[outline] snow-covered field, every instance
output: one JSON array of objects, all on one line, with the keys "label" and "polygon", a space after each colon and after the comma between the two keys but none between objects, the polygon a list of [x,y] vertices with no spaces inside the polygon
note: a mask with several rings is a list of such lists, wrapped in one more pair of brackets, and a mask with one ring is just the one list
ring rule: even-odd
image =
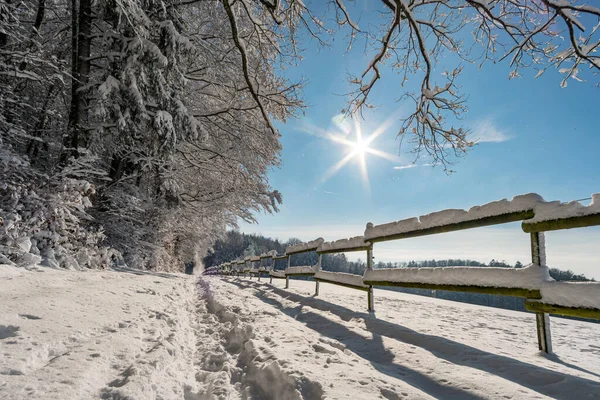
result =
[{"label": "snow-covered field", "polygon": [[522,399],[545,398],[574,399],[600,399],[600,325],[552,318],[552,331],[555,356],[545,357],[537,351],[535,323],[532,315],[375,289],[375,314],[366,313],[366,293],[322,283],[319,297],[313,297],[315,283],[291,280],[289,289],[283,289],[284,281],[275,280],[273,285],[248,279],[205,277],[198,282],[197,277],[128,271],[101,271],[75,272],[36,267],[32,271],[0,265],[0,399],[177,399],[192,400],[225,399],[375,399],[474,398]]}]

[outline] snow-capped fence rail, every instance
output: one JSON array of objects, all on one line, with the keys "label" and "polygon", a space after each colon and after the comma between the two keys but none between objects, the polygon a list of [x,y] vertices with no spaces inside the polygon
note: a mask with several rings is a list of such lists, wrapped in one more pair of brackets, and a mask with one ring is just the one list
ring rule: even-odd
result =
[{"label": "snow-capped fence rail", "polygon": [[285,253],[284,255],[278,256],[274,255],[272,258],[273,262],[273,267],[269,272],[270,279],[270,283],[272,283],[273,279],[286,279],[285,272],[282,270],[275,270],[275,265],[278,260],[286,260],[289,258],[288,257]]},{"label": "snow-capped fence rail", "polygon": [[[367,306],[369,311],[374,311],[373,289],[372,285],[368,285],[363,282],[363,276],[348,273],[324,271],[320,269],[313,275],[316,282],[316,295],[318,295],[319,287],[319,283],[323,282],[365,291],[367,292]],[[373,270],[373,266],[372,262],[373,258],[372,254],[373,246],[371,242],[365,242],[364,237],[361,236],[348,239],[342,239],[332,242],[323,242],[317,249],[318,255],[344,252],[367,251],[367,271]]]},{"label": "snow-capped fence rail", "polygon": [[[322,238],[288,247],[284,256],[274,256],[272,260],[288,258],[288,267],[283,271],[270,270],[271,282],[273,278],[285,278],[288,289],[290,276],[315,276],[317,296],[320,282],[326,282],[369,292],[368,301],[369,310],[373,310],[372,286],[391,286],[479,293],[524,297],[526,309],[536,313],[539,349],[548,353],[552,353],[549,317],[547,313],[588,318],[600,319],[600,283],[594,282],[577,283],[569,282],[556,282],[550,277],[545,255],[544,232],[600,225],[600,193],[592,195],[592,201],[587,207],[576,201],[567,203],[547,202],[538,194],[528,194],[473,207],[468,210],[445,210],[417,217],[375,226],[368,222],[364,236],[324,243]],[[400,268],[372,269],[373,243],[410,238],[506,223],[522,220],[522,230],[530,235],[532,263],[522,269],[478,267]],[[367,268],[363,276],[325,271],[320,271],[322,255],[328,253],[355,251],[367,251]],[[314,266],[290,267],[290,255],[316,250],[320,261]]]},{"label": "snow-capped fence rail", "polygon": [[[314,240],[306,243],[289,246],[286,250],[286,255],[288,255],[288,266],[284,271],[286,278],[286,284],[285,288],[289,288],[289,276],[314,276],[316,272],[320,269],[322,258],[321,254],[319,256],[317,264],[313,266],[291,266],[291,256],[297,254],[314,251],[316,251],[320,245],[324,242],[323,238],[318,238]],[[317,281],[316,294],[318,294],[319,287]]]},{"label": "snow-capped fence rail", "polygon": [[242,272],[244,276],[246,275],[250,275],[251,263],[252,256],[247,256],[243,261],[243,267]]},{"label": "snow-capped fence rail", "polygon": [[240,274],[244,274],[244,267],[246,263],[245,260],[237,260],[235,268],[236,274],[239,278]]},{"label": "snow-capped fence rail", "polygon": [[[257,270],[258,280],[260,281],[261,279],[261,275],[264,273],[269,271],[272,267],[272,258],[275,254],[276,256],[276,251],[269,251],[268,253],[262,254],[258,257],[259,261],[259,266],[258,264]],[[267,260],[271,260],[269,264],[271,265],[265,265],[269,261]]]},{"label": "snow-capped fence rail", "polygon": [[422,216],[377,226],[368,223],[364,238],[374,243],[473,228],[522,220],[522,229],[530,234],[531,241],[532,263],[522,270],[517,269],[452,267],[431,269],[382,269],[367,271],[364,278],[365,284],[436,289],[518,296],[526,298],[526,307],[536,312],[539,349],[551,353],[550,325],[547,312],[551,310],[556,313],[596,318],[600,307],[600,284],[593,284],[588,287],[588,292],[596,292],[595,302],[590,305],[589,301],[583,302],[577,291],[579,286],[575,284],[562,285],[560,290],[570,292],[569,302],[548,303],[548,297],[557,287],[550,278],[546,262],[543,230],[566,229],[600,224],[600,195],[593,195],[592,204],[585,206],[578,202],[564,203],[556,202],[547,202],[537,194],[517,195],[512,201],[502,200],[465,210],[446,210]]},{"label": "snow-capped fence rail", "polygon": [[480,206],[474,206],[467,211],[460,209],[449,209],[421,216],[375,226],[368,224],[364,234],[366,240],[377,242],[399,239],[411,238],[420,236],[450,232],[454,231],[519,221],[534,217],[534,208],[537,203],[544,201],[542,197],[536,194],[517,195],[510,201],[506,199],[493,202]]},{"label": "snow-capped fence rail", "polygon": [[248,272],[250,277],[255,276],[260,277],[259,274],[259,266],[260,265],[256,264],[261,262],[261,260],[260,256],[253,256],[255,257],[250,257],[249,262],[249,268]]}]

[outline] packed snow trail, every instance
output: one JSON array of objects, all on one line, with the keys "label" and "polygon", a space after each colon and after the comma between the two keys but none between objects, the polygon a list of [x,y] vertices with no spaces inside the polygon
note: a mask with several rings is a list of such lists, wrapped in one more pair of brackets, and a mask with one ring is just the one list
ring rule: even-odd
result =
[{"label": "packed snow trail", "polygon": [[379,290],[375,293],[377,316],[364,312],[366,297],[365,293],[322,283],[320,297],[313,297],[314,282],[292,280],[290,289],[282,289],[284,282],[264,283],[242,279],[202,278],[127,270],[74,272],[42,268],[25,269],[0,265],[0,399],[181,399],[185,400],[240,399],[399,399],[454,398],[459,399],[600,398],[600,325],[561,319],[552,319],[556,356],[548,358],[535,351],[535,323],[532,315]]}]

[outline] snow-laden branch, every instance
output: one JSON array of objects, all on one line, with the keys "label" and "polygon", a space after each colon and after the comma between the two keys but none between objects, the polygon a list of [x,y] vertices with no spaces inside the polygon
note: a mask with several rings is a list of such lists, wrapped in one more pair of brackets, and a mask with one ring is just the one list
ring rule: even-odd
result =
[{"label": "snow-laden branch", "polygon": [[[404,119],[400,135],[409,137],[416,153],[425,152],[446,168],[451,161],[448,157],[450,151],[457,155],[463,154],[476,143],[467,140],[468,131],[459,125],[459,121],[466,108],[465,98],[457,84],[463,68],[460,64],[449,68],[443,75],[444,82],[438,82],[432,73],[445,53],[454,53],[466,62],[482,64],[487,60],[500,61],[508,58],[513,69],[509,78],[518,77],[520,69],[532,67],[540,68],[539,76],[551,65],[564,75],[561,85],[566,86],[568,78],[584,81],[582,67],[587,66],[592,72],[586,74],[588,78],[600,73],[600,59],[597,51],[600,46],[599,23],[600,9],[581,0],[463,0],[451,1],[429,0],[381,0],[382,12],[386,18],[380,26],[370,26],[368,30],[359,30],[345,4],[339,0],[330,0],[329,4],[342,16],[335,19],[339,26],[349,25],[352,33],[350,41],[354,41],[356,35],[361,35],[369,48],[377,46],[377,50],[371,57],[366,69],[358,76],[350,79],[356,90],[351,94],[346,113],[359,113],[366,107],[371,107],[369,100],[374,88],[381,78],[382,64],[387,63],[402,75],[404,82],[414,73],[421,78],[420,93],[403,92],[398,98],[413,99],[416,110]],[[473,39],[481,51],[465,42],[465,31],[473,31]],[[561,40],[564,31],[568,40]]]},{"label": "snow-laden branch", "polygon": [[223,5],[228,17],[231,29],[232,37],[240,53],[244,77],[248,86],[248,90],[250,91],[251,95],[258,106],[261,112],[264,121],[272,132],[275,135],[276,131],[272,124],[271,120],[259,96],[258,91],[255,87],[249,72],[248,58],[243,40],[239,35],[237,20],[232,8],[229,0],[222,0]]}]

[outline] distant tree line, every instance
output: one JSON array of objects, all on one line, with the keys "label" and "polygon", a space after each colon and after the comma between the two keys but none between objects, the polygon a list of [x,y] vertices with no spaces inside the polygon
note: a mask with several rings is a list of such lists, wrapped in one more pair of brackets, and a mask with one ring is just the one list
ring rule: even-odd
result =
[{"label": "distant tree line", "polygon": [[276,250],[278,254],[283,254],[287,246],[291,244],[299,243],[300,239],[290,239],[286,242],[281,242],[277,239],[272,239],[259,235],[241,233],[236,230],[228,230],[223,238],[216,240],[214,244],[208,251],[203,260],[205,267],[213,266],[232,261],[249,256],[253,256],[262,254],[272,250]]}]

